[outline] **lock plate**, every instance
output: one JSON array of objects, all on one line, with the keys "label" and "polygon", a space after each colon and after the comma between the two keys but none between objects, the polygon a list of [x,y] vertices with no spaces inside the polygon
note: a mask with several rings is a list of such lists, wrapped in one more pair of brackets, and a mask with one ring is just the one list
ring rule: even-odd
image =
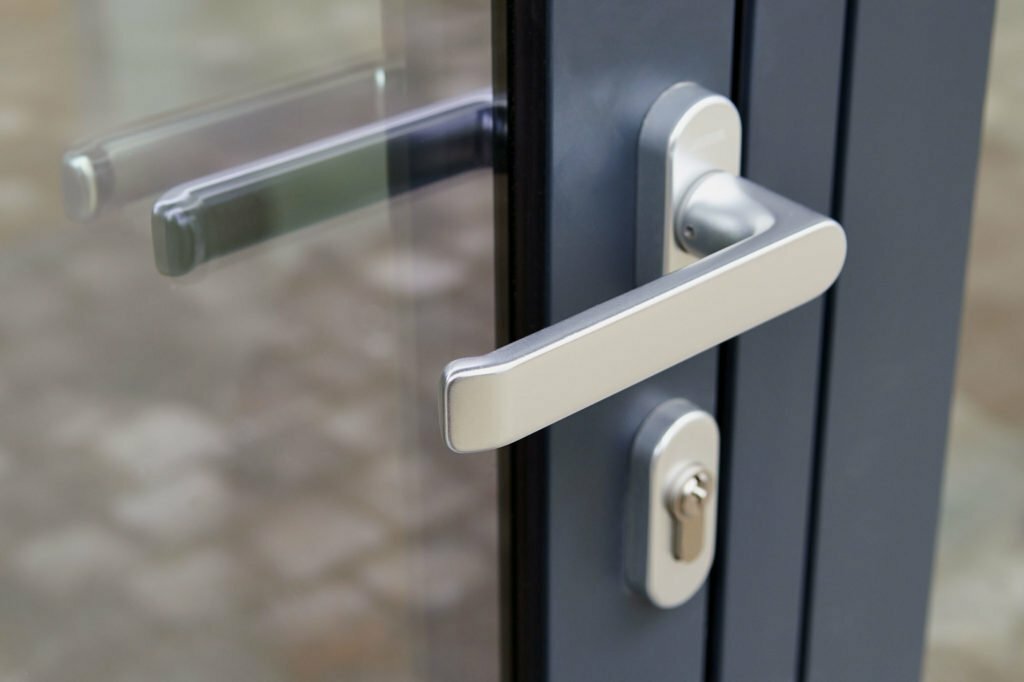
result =
[{"label": "lock plate", "polygon": [[702,176],[711,171],[724,171],[737,176],[740,171],[742,127],[737,108],[724,96],[711,92],[692,82],[678,83],[663,92],[652,105],[642,125],[638,156],[636,277],[638,286],[693,263],[699,257],[684,250],[675,238],[675,214],[687,191]]},{"label": "lock plate", "polygon": [[[717,424],[711,415],[682,398],[664,402],[650,414],[639,429],[633,444],[627,506],[628,519],[626,557],[626,577],[632,588],[646,596],[655,606],[663,608],[679,606],[696,593],[705,582],[714,557],[717,509],[717,488],[720,438]],[[678,499],[677,513],[673,512],[673,498]]]}]

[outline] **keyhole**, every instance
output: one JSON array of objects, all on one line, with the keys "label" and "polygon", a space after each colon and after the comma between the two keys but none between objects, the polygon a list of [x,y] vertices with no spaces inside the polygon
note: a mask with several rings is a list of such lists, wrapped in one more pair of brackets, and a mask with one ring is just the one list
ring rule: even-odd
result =
[{"label": "keyhole", "polygon": [[672,553],[676,560],[687,562],[695,560],[703,550],[704,522],[705,506],[711,493],[712,476],[704,467],[696,466],[683,471],[669,484],[665,501],[673,520]]}]

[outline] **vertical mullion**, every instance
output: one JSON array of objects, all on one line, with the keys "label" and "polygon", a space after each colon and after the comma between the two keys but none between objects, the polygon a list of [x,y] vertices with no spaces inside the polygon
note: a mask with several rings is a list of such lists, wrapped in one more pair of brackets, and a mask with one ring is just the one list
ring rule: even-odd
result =
[{"label": "vertical mullion", "polygon": [[[809,521],[824,307],[820,298],[731,341],[723,348],[719,416],[725,433],[717,565],[713,579],[712,642],[709,660],[709,680],[796,679],[801,641],[807,529]],[[737,102],[744,120],[744,176],[823,213],[829,212],[838,114],[845,0],[780,0],[770,3],[740,2],[733,97]]]},{"label": "vertical mullion", "polygon": [[993,5],[991,1],[909,0],[899,3],[852,0],[836,194],[839,218],[848,232],[847,264],[831,295],[819,441],[817,493],[807,597],[804,681],[919,680],[961,300]]}]

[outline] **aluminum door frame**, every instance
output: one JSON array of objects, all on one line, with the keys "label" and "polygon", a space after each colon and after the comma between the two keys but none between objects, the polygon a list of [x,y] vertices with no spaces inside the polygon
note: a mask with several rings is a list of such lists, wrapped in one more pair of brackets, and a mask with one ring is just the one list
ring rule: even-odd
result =
[{"label": "aluminum door frame", "polygon": [[[825,311],[824,300],[820,298],[722,345],[718,418],[724,435],[717,563],[711,581],[713,599],[710,618],[708,681],[799,679],[802,645],[806,555],[815,454],[818,398]],[[744,119],[744,176],[825,214],[830,213],[835,166],[846,0],[741,0],[737,4],[737,55],[732,94]]]},{"label": "aluminum door frame", "polygon": [[[737,99],[746,120],[745,167],[755,180],[820,209],[831,209],[851,232],[851,259],[834,293],[508,448],[501,455],[505,680],[650,679],[916,680],[920,663],[992,9],[992,2],[849,0],[715,3],[695,1],[497,0],[495,4],[496,89],[509,102],[509,174],[497,177],[500,342],[515,339],[632,287],[635,138],[645,110],[661,90],[679,80],[694,80]],[[680,395],[716,412],[726,432],[719,556],[709,589],[678,611],[660,614],[629,593],[621,577],[622,507],[628,445],[639,421],[662,399]],[[901,377],[899,391],[877,391],[891,376]],[[903,321],[911,308],[923,324],[912,327]],[[877,487],[877,471],[886,470],[887,486]]]},{"label": "aluminum door frame", "polygon": [[846,269],[829,296],[826,349],[820,404],[819,446],[806,599],[804,680],[816,682],[920,679],[972,207],[994,2],[947,0],[849,0],[834,215],[846,226],[849,243]]},{"label": "aluminum door frame", "polygon": [[[659,94],[677,81],[694,80],[721,92],[729,92],[732,69],[734,22],[733,4],[709,0],[623,2],[616,0],[498,0],[495,4],[496,92],[508,100],[508,174],[497,178],[499,310],[505,311],[498,341],[515,339],[634,287],[635,198],[637,141],[644,114]],[[714,411],[718,353],[712,350],[505,449],[501,455],[502,527],[506,572],[504,583],[505,679],[509,681],[576,680],[700,680],[704,678],[707,590],[674,611],[661,611],[626,589],[623,572],[624,485],[631,439],[643,418],[664,399],[681,396]]]}]

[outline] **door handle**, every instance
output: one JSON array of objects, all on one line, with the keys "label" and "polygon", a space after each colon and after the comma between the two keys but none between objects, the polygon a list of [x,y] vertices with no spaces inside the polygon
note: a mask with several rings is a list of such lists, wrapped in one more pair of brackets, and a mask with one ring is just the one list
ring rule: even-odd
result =
[{"label": "door handle", "polygon": [[[151,223],[155,264],[162,275],[181,276],[209,261],[335,216],[477,169],[501,168],[505,107],[486,89],[427,105],[341,133],[323,134],[344,104],[374,102],[387,76],[383,68],[370,74],[329,75],[182,115],[171,115],[80,144],[65,154],[62,167],[65,207],[70,216],[84,222],[96,217],[106,205],[114,206],[163,190],[153,207]],[[320,134],[309,141],[272,154],[266,150],[280,146],[281,139],[294,139],[300,134],[304,137]],[[282,121],[302,121],[301,132],[280,130]]]},{"label": "door handle", "polygon": [[203,263],[306,226],[469,171],[501,163],[494,153],[503,128],[503,108],[492,100],[491,91],[480,91],[417,109],[182,184],[165,192],[155,203],[152,214],[153,248],[158,270],[167,276],[181,276]]},{"label": "door handle", "polygon": [[61,171],[65,209],[69,217],[82,223],[94,219],[109,207],[116,207],[202,176],[336,133],[341,119],[364,120],[378,111],[383,84],[402,73],[396,68],[363,66],[342,71],[333,70],[241,97],[152,118],[76,144],[63,155]]},{"label": "door handle", "polygon": [[616,297],[484,355],[454,360],[443,370],[440,401],[442,431],[448,447],[457,452],[477,452],[505,446],[817,297],[833,283],[842,268],[846,251],[845,233],[837,222],[738,176],[741,121],[733,103],[690,82],[669,89],[653,105],[641,129],[638,180],[638,278],[643,282],[658,265],[665,274]]}]

